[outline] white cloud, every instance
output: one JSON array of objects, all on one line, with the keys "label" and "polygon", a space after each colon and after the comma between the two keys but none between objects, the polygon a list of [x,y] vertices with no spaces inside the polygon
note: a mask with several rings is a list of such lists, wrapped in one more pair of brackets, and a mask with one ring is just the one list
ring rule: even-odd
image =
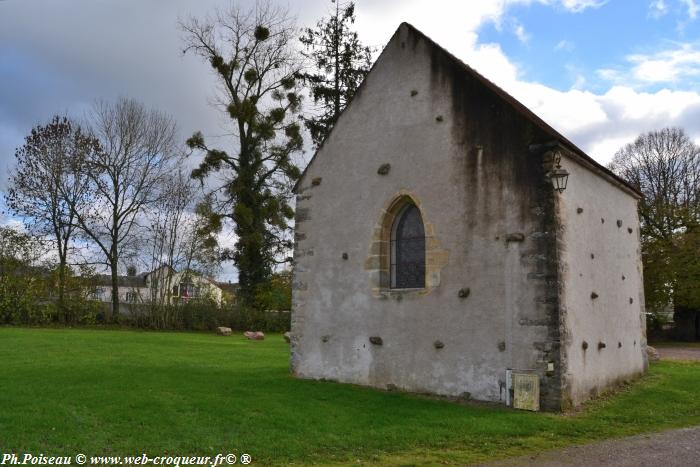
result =
[{"label": "white cloud", "polygon": [[700,134],[700,125],[697,121],[697,117],[700,112],[700,95],[695,92],[664,90],[653,93],[640,92],[628,87],[616,86],[602,94],[573,90],[568,91],[540,90],[539,103],[522,92],[537,93],[537,88],[525,85],[522,91],[515,93],[538,114],[600,162],[607,163],[618,149],[624,144],[631,141],[642,132],[669,126],[680,126],[696,137]]},{"label": "white cloud", "polygon": [[690,20],[694,20],[698,17],[697,16],[700,11],[700,7],[696,2],[696,0],[681,0],[681,3],[685,5],[687,8],[688,16]]},{"label": "white cloud", "polygon": [[616,151],[625,144],[634,140],[640,133],[668,126],[683,126],[694,138],[700,136],[700,122],[696,121],[700,113],[700,94],[695,92],[664,90],[653,93],[640,92],[630,87],[616,86],[602,94],[598,94],[573,88],[567,91],[556,90],[540,84],[522,81],[516,81],[508,85],[503,83],[504,88],[564,135],[601,163],[608,163]]},{"label": "white cloud", "polygon": [[[389,28],[393,32],[399,21],[407,21],[423,31],[440,44],[452,44],[451,51],[455,53],[466,50],[465,41],[475,42],[477,29],[485,24],[492,23],[500,30],[507,10],[512,6],[538,4],[561,8],[571,12],[578,13],[590,8],[598,8],[606,4],[609,0],[484,0],[480,1],[444,0],[440,3],[441,11],[449,11],[449,14],[427,14],[425,0],[387,0],[380,2],[368,2],[357,10],[357,25],[364,41],[373,44],[386,43]],[[463,45],[455,45],[461,41]],[[473,35],[474,41],[470,40]]]},{"label": "white cloud", "polygon": [[695,78],[700,77],[700,50],[697,44],[689,43],[677,43],[673,42],[671,47],[652,53],[639,53],[626,56],[627,66],[622,66],[603,68],[596,70],[598,77],[612,84],[624,85],[639,88],[661,85],[688,85],[695,84]]},{"label": "white cloud", "polygon": [[581,89],[586,85],[587,81],[584,75],[579,74],[575,76],[575,80],[572,86],[572,89]]},{"label": "white cloud", "polygon": [[[654,92],[645,92],[639,83],[649,84],[652,79],[666,79],[687,76],[689,66],[694,66],[696,52],[692,47],[680,45],[669,52],[650,55],[633,55],[628,58],[633,70],[611,67],[596,70],[598,76],[609,81],[612,87],[600,94],[585,90],[586,76],[578,70],[570,69],[574,85],[568,90],[559,90],[523,78],[518,65],[506,55],[498,43],[479,43],[478,29],[487,22],[500,23],[510,21],[506,16],[510,1],[474,2],[449,2],[451,15],[438,17],[426,15],[424,5],[415,0],[408,3],[396,4],[396,10],[386,9],[384,14],[358,18],[361,35],[384,32],[384,42],[389,35],[386,25],[400,8],[403,17],[451,52],[508,92],[601,163],[608,163],[616,151],[625,144],[634,140],[640,133],[665,126],[683,126],[693,138],[700,138],[700,93],[665,89]],[[569,2],[562,0],[539,2],[576,11],[586,8],[600,7],[605,2]],[[664,60],[671,63],[666,69],[655,76],[649,62],[658,65]],[[564,41],[559,49],[564,50],[569,45]],[[521,5],[536,1],[522,0]]]},{"label": "white cloud", "polygon": [[575,12],[579,12],[583,11],[588,8],[599,8],[604,5],[609,1],[607,0],[561,0],[561,5],[565,8],[571,11]]},{"label": "white cloud", "polygon": [[599,161],[604,158],[606,163],[612,160],[612,158],[616,152],[626,145],[634,141],[639,136],[639,132],[629,131],[620,136],[611,137],[592,142],[588,150],[589,155],[596,154],[605,156],[599,156]]},{"label": "white cloud", "polygon": [[562,40],[558,42],[554,48],[554,51],[563,51],[570,52],[574,50],[574,44],[571,42],[567,40]]},{"label": "white cloud", "polygon": [[604,68],[596,70],[596,74],[602,79],[607,81],[616,82],[622,79],[622,73],[618,70],[610,68]]},{"label": "white cloud", "polygon": [[514,28],[514,33],[520,42],[525,44],[529,42],[530,36],[527,32],[522,24],[516,21]]},{"label": "white cloud", "polygon": [[566,65],[565,68],[569,74],[573,77],[573,82],[570,89],[584,90],[586,85],[587,85],[588,81],[584,73],[579,69],[575,66],[571,65]]},{"label": "white cloud", "polygon": [[631,71],[633,78],[643,83],[671,83],[681,79],[700,74],[700,51],[690,44],[684,43],[673,49],[665,50],[650,55],[640,54],[629,55],[627,59],[633,66]]},{"label": "white cloud", "polygon": [[657,19],[665,15],[668,11],[668,4],[663,0],[653,0],[649,6],[649,16]]}]

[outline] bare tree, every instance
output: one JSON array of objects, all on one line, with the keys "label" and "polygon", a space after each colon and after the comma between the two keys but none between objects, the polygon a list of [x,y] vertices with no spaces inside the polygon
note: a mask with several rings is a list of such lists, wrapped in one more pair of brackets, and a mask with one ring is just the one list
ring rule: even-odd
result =
[{"label": "bare tree", "polygon": [[240,295],[244,304],[255,307],[255,289],[270,279],[273,267],[291,244],[288,231],[293,212],[290,206],[291,185],[301,173],[291,157],[301,149],[303,144],[298,117],[300,103],[298,78],[301,66],[298,53],[294,49],[295,29],[286,12],[261,1],[253,10],[245,12],[235,7],[204,19],[191,18],[181,24],[187,45],[186,50],[199,55],[214,69],[220,88],[219,100],[230,119],[235,151],[231,153],[208,147],[201,133],[197,133],[188,140],[189,147],[204,153],[203,163],[191,173],[193,177],[202,180],[214,172],[223,183],[211,191],[211,208],[209,212],[212,225],[221,225],[223,219],[233,221],[237,242],[231,257],[239,272]]},{"label": "bare tree", "polygon": [[172,286],[172,272],[170,268],[175,268],[180,261],[182,237],[185,229],[183,225],[188,211],[192,209],[194,205],[195,188],[190,178],[178,171],[176,175],[164,182],[163,189],[169,194],[153,205],[149,216],[151,220],[149,230],[148,238],[151,245],[150,271],[160,270],[151,280],[157,282],[152,289],[151,303],[156,306],[163,305]]},{"label": "bare tree", "polygon": [[[95,105],[91,117],[92,131],[101,144],[102,150],[87,155],[80,165],[80,171],[85,177],[85,188],[90,194],[90,202],[82,208],[74,206],[76,223],[85,236],[94,242],[104,256],[105,264],[110,268],[112,287],[112,317],[119,313],[118,274],[121,257],[138,227],[138,222],[145,208],[168,194],[162,190],[164,183],[173,173],[173,164],[177,158],[176,137],[176,126],[172,118],[155,110],[150,110],[134,100],[121,98],[114,103],[100,102]],[[66,193],[70,188],[64,185],[62,189]]]},{"label": "bare tree", "polygon": [[[209,230],[206,217],[202,212],[207,204],[200,205],[193,179],[179,171],[176,175],[166,181],[163,188],[169,194],[152,207],[150,214],[151,219],[148,238],[151,246],[150,269],[156,270],[166,266],[185,271],[192,270],[210,276],[214,274],[219,265],[220,255],[215,233]],[[153,290],[152,303],[159,305],[165,304],[168,292],[172,287],[172,271],[167,267],[155,279],[159,283]]]},{"label": "bare tree", "polygon": [[183,273],[180,277],[180,281],[187,282],[192,272],[212,277],[218,269],[220,257],[216,235],[208,230],[208,224],[205,219],[199,212],[199,192],[194,181],[181,171],[165,182],[162,189],[169,194],[148,208],[149,227],[142,243],[150,246],[150,257],[145,259],[152,272],[150,276],[149,317],[151,324],[159,328],[166,328],[172,325],[171,320],[175,312],[173,307],[163,305],[178,304],[170,302],[170,291],[178,285],[174,280],[176,271]]},{"label": "bare tree", "polygon": [[645,295],[652,308],[661,308],[672,303],[677,311],[679,306],[700,310],[700,291],[696,285],[700,274],[700,253],[695,247],[700,237],[700,149],[680,128],[667,128],[643,134],[615,154],[610,168],[641,191],[644,196],[639,205],[645,281]]},{"label": "bare tree", "polygon": [[69,315],[64,302],[68,254],[74,232],[75,208],[82,209],[86,186],[76,171],[77,161],[90,158],[99,153],[100,149],[98,141],[90,135],[83,132],[81,128],[65,117],[55,116],[49,124],[36,126],[25,139],[24,145],[17,149],[15,155],[17,164],[14,172],[10,179],[10,187],[6,197],[9,208],[24,218],[26,227],[32,234],[52,239],[59,260],[58,271],[58,307],[64,321],[68,322]]},{"label": "bare tree", "polygon": [[213,229],[210,222],[211,216],[211,202],[208,196],[204,200],[198,203],[193,214],[189,217],[183,239],[183,248],[184,268],[187,270],[192,270],[209,277],[214,277],[220,269],[222,253],[218,243],[217,235],[220,229]]},{"label": "bare tree", "polygon": [[700,148],[692,142],[681,128],[666,128],[640,135],[633,143],[629,144],[616,153],[611,164],[613,170],[639,189],[644,195],[639,210],[643,226],[643,234],[651,238],[670,240],[674,232],[691,225],[697,225],[700,221]]}]

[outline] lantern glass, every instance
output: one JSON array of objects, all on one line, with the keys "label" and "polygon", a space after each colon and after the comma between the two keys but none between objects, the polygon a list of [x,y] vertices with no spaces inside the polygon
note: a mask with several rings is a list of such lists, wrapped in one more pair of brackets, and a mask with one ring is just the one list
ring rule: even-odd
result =
[{"label": "lantern glass", "polygon": [[561,193],[566,189],[568,180],[569,174],[566,170],[558,167],[552,171],[550,175],[555,189],[560,193]]}]

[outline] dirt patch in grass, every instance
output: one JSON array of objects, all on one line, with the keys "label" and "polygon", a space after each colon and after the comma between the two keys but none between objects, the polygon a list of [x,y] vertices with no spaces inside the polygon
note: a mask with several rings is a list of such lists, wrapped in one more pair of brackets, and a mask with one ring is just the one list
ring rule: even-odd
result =
[{"label": "dirt patch in grass", "polygon": [[700,361],[700,347],[677,347],[659,347],[657,348],[660,358],[664,360],[677,360],[696,361]]}]

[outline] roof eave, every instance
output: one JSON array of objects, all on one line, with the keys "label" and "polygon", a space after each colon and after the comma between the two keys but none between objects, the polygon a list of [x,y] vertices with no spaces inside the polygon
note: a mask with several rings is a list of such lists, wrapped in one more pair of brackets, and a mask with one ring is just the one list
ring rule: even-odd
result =
[{"label": "roof eave", "polygon": [[[387,44],[391,42],[402,27],[406,27],[413,33],[417,34],[431,45],[441,51],[458,64],[469,74],[475,78],[499,97],[514,108],[513,109],[548,134],[561,145],[567,149],[584,165],[616,186],[638,199],[643,197],[642,193],[635,187],[595,160],[523,104],[494,83],[479,73],[412,25],[403,21]],[[298,194],[303,179],[312,163],[323,147],[324,141],[317,149],[292,189],[293,193]],[[379,60],[381,54],[370,69],[370,73]],[[359,90],[365,84],[366,78],[360,85]]]}]

